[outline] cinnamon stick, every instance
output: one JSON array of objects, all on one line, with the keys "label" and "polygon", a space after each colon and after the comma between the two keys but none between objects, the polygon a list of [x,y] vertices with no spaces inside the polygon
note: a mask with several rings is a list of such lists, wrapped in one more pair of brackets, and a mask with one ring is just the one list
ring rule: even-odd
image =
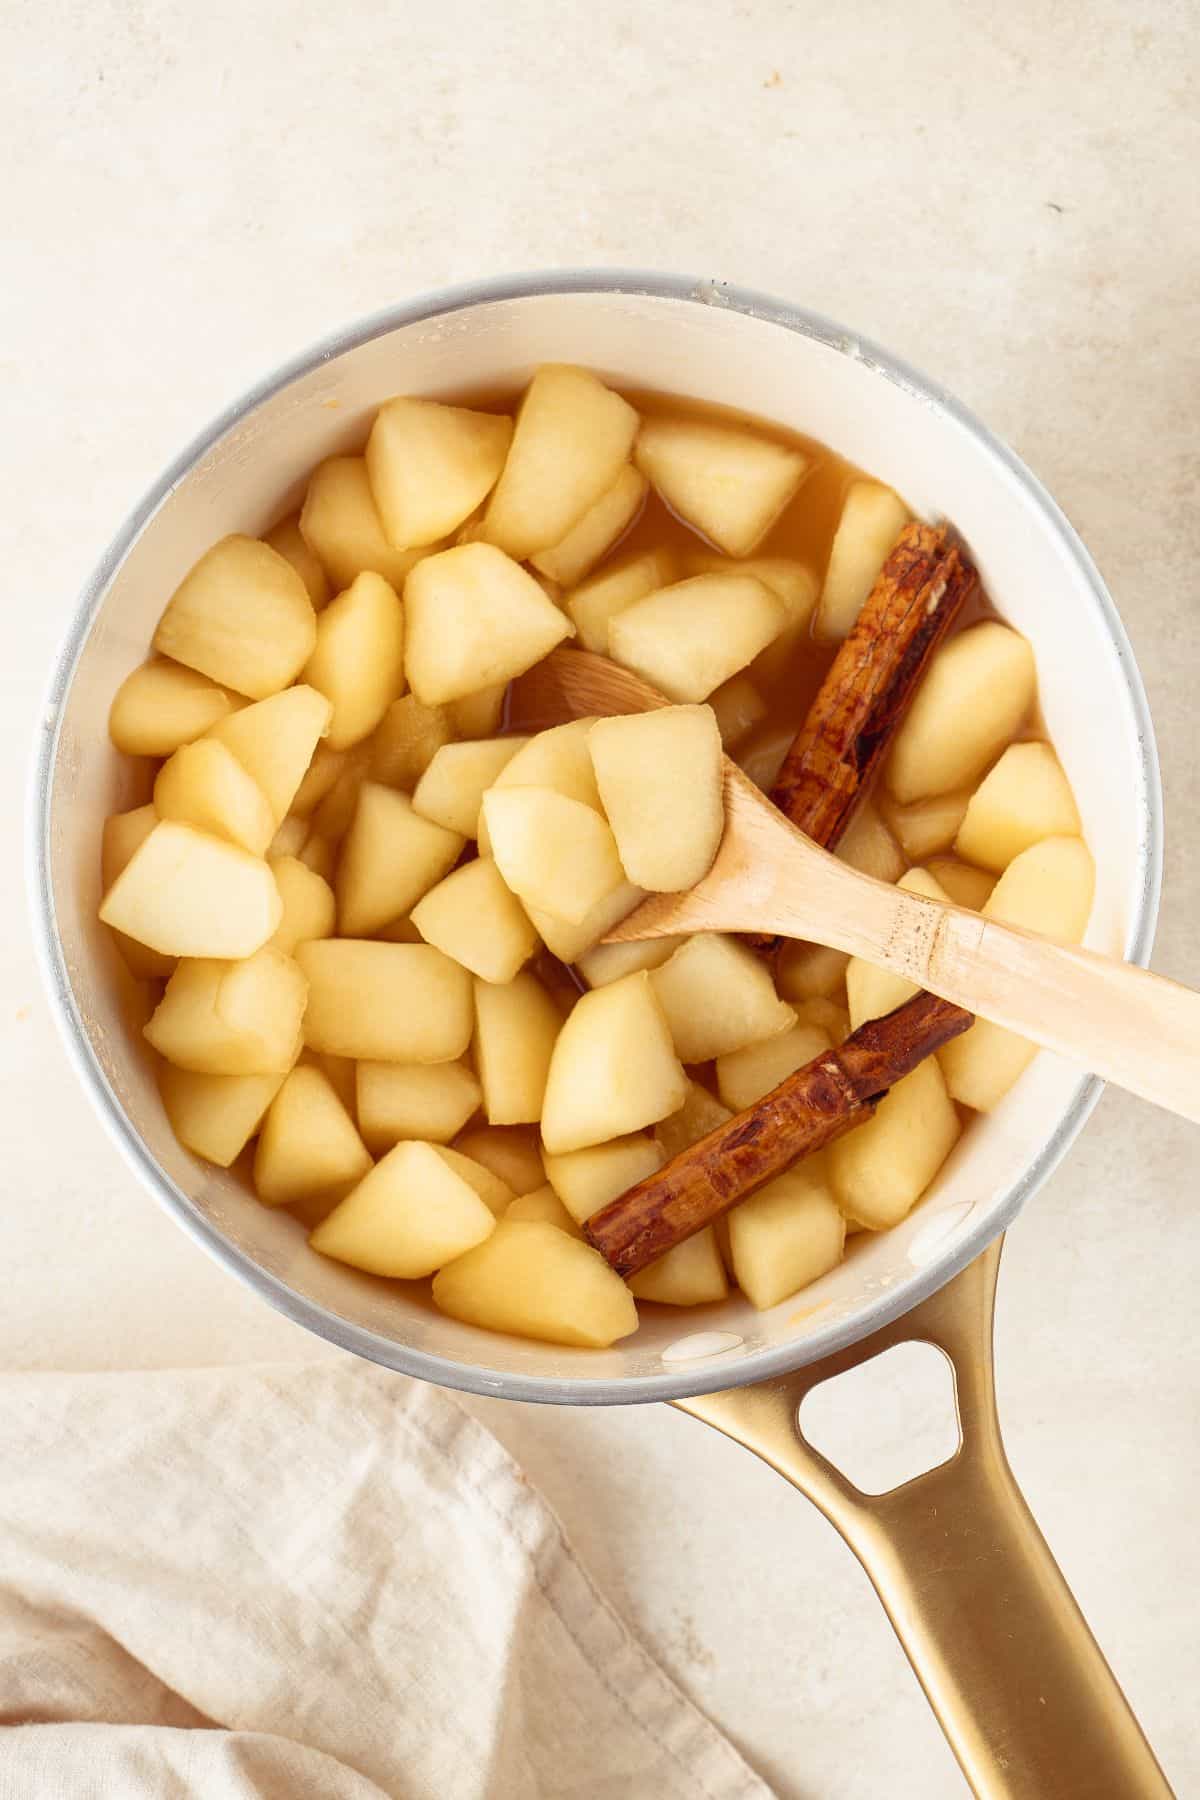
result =
[{"label": "cinnamon stick", "polygon": [[720,1126],[593,1215],[584,1226],[585,1236],[621,1276],[632,1276],[795,1163],[869,1118],[888,1089],[930,1054],[971,1025],[973,1016],[932,995],[920,994],[882,1018],[866,1022],[840,1045],[799,1069],[757,1103]]},{"label": "cinnamon stick", "polygon": [[841,647],[782,766],[770,799],[792,822],[825,849],[835,849],[938,645],[977,583],[977,572],[945,528],[914,521],[904,527],[855,623]]}]

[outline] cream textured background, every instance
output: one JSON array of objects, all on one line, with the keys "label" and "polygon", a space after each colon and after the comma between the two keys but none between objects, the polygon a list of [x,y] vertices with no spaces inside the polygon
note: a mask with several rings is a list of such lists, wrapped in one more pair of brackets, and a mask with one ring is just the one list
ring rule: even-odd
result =
[{"label": "cream textured background", "polygon": [[[0,565],[5,573],[0,795],[9,854],[0,935],[0,1137],[5,1151],[0,1359],[8,1369],[187,1365],[329,1354],[210,1267],[134,1185],[77,1092],[44,1007],[29,952],[15,846],[36,697],[81,581],[125,511],[193,431],[257,375],[334,324],[420,289],[499,270],[595,263],[652,265],[754,284],[840,317],[942,378],[1027,458],[1076,522],[1115,592],[1145,674],[1163,753],[1170,842],[1157,967],[1199,985],[1195,589],[1200,547],[1195,420],[1200,336],[1196,13],[1180,1],[985,5],[673,0],[582,9],[535,0],[373,3],[3,0],[0,141],[6,196],[0,275],[2,390]],[[1001,1283],[1000,1380],[1010,1453],[1030,1500],[1181,1793],[1200,1790],[1193,1672],[1200,1649],[1194,1495],[1200,1479],[1200,1242],[1193,1130],[1110,1094],[1074,1154],[1012,1233]],[[473,1404],[543,1485],[602,1582],[686,1686],[790,1800],[948,1800],[965,1790],[855,1563],[816,1514],[740,1451],[666,1410],[587,1414]],[[864,1439],[888,1429],[883,1397],[861,1414]]]}]

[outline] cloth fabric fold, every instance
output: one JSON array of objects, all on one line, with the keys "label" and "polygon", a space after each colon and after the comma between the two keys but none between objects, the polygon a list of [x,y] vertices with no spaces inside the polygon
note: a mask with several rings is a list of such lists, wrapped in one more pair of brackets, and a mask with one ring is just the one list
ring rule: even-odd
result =
[{"label": "cloth fabric fold", "polygon": [[553,1514],[497,1441],[446,1394],[350,1359],[297,1367],[0,1378],[0,1800],[381,1800],[769,1800],[769,1790],[635,1639],[582,1569]]}]

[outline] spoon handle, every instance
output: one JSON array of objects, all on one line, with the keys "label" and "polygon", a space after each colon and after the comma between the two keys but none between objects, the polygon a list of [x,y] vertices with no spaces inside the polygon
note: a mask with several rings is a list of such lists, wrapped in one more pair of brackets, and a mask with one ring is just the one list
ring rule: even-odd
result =
[{"label": "spoon handle", "polygon": [[1200,1122],[1200,994],[1139,967],[906,893],[888,928],[866,954],[873,960],[903,969],[927,989],[1052,1050],[1124,1088],[1193,1121]]}]

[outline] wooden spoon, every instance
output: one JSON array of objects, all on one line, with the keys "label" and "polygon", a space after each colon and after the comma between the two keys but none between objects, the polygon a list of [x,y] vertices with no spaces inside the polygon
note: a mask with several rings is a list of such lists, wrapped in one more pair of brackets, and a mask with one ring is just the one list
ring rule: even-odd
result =
[{"label": "wooden spoon", "polygon": [[[877,881],[834,858],[793,826],[727,757],[724,766],[725,832],[716,860],[703,881],[686,893],[652,895],[607,935],[606,942],[624,942],[698,931],[759,932],[809,940],[859,956],[1054,1051],[1145,1098],[1200,1123],[1200,995],[1132,964],[1045,938]],[[539,723],[650,710],[671,703],[638,676],[591,652],[559,649],[544,660],[518,685],[520,714]]]}]

